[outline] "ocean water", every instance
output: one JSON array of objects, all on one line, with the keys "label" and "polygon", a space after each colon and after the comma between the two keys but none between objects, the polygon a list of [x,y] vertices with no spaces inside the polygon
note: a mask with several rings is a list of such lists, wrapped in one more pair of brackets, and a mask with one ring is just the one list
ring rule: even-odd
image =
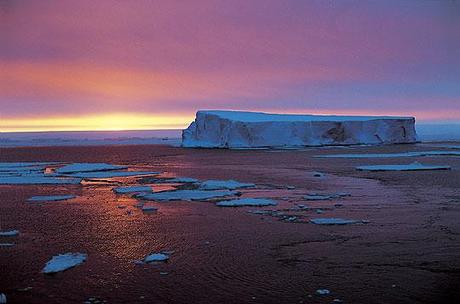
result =
[{"label": "ocean water", "polygon": [[[130,131],[75,131],[53,132],[0,132],[0,147],[41,146],[78,146],[101,145],[132,145],[155,144],[163,144],[176,146],[180,145],[181,137],[181,130],[176,129],[174,130],[152,130]],[[460,123],[456,124],[417,124],[416,127],[419,140],[424,141],[460,141]]]},{"label": "ocean water", "polygon": [[139,131],[74,131],[52,132],[11,132],[0,133],[0,147],[41,146],[79,146],[102,145],[132,145],[155,144],[164,144],[176,146],[180,144],[181,130],[141,130]]}]

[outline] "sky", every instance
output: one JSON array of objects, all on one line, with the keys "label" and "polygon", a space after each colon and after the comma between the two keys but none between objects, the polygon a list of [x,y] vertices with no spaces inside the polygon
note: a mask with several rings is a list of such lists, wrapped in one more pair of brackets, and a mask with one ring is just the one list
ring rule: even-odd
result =
[{"label": "sky", "polygon": [[189,124],[198,109],[226,109],[289,113],[380,115],[414,115],[419,122],[460,123],[460,1],[387,0],[381,1],[228,0],[224,1],[145,1],[65,0],[15,1],[1,0],[0,8],[0,131],[89,130],[161,129],[182,128]]}]

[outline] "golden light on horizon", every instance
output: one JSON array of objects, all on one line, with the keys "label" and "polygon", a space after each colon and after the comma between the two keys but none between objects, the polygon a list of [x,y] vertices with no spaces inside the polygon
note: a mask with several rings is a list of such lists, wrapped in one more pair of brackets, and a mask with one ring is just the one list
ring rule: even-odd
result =
[{"label": "golden light on horizon", "polygon": [[51,131],[117,131],[130,130],[177,129],[186,127],[194,118],[193,116],[167,115],[126,114],[120,113],[114,113],[110,114],[93,115],[83,116],[61,117],[31,118],[19,118],[1,119],[0,124],[0,132],[28,132]]}]

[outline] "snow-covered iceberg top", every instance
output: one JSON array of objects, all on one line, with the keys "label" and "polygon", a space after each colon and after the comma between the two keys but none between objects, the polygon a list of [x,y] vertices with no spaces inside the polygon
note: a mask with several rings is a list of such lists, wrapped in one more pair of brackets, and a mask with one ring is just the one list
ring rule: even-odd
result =
[{"label": "snow-covered iceberg top", "polygon": [[272,114],[252,112],[230,111],[198,111],[195,120],[182,134],[182,146],[189,147],[236,148],[277,147],[366,144],[407,143],[412,143],[416,142],[415,117],[369,116],[345,116],[321,115]]}]

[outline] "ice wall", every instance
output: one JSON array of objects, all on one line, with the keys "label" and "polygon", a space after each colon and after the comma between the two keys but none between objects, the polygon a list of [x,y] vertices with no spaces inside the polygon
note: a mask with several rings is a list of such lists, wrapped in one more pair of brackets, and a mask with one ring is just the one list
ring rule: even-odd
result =
[{"label": "ice wall", "polygon": [[198,111],[194,122],[182,132],[182,147],[234,148],[281,147],[336,145],[369,144],[413,143],[416,141],[415,118],[411,117],[365,116],[333,116],[311,115],[273,114],[251,112],[228,111]]}]

